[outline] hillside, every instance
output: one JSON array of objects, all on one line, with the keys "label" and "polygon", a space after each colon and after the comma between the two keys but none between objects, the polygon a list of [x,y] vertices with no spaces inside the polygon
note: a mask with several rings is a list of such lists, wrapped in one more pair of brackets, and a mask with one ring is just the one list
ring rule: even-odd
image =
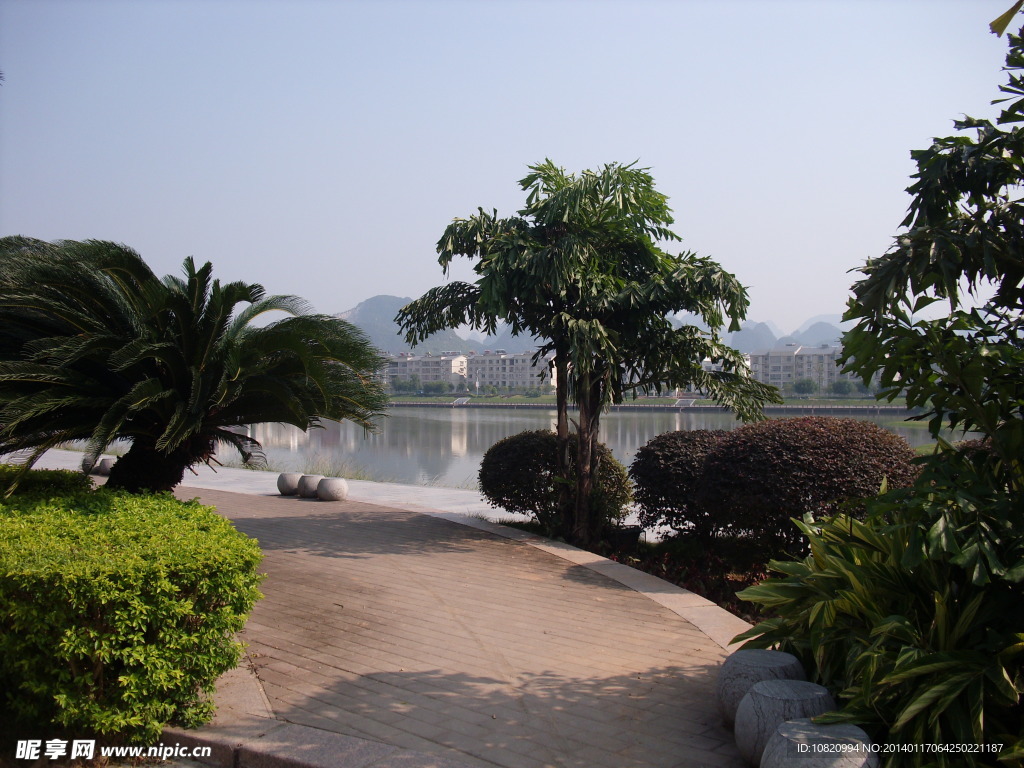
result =
[{"label": "hillside", "polygon": [[[536,341],[523,336],[513,337],[506,327],[494,335],[472,338],[455,330],[441,331],[413,348],[405,342],[394,319],[399,310],[413,299],[379,294],[336,316],[348,320],[365,332],[373,345],[386,354],[409,352],[416,354],[437,354],[454,351],[465,353],[502,349],[511,352],[531,351],[537,347]],[[749,354],[763,353],[777,347],[792,343],[808,346],[819,346],[823,344],[837,344],[842,335],[839,325],[839,316],[818,316],[807,321],[793,334],[779,338],[768,323],[752,322],[745,324],[742,330],[726,336],[726,341],[738,351]],[[694,317],[682,315],[675,319],[676,324],[694,322]]]},{"label": "hillside", "polygon": [[502,349],[512,352],[528,351],[536,348],[536,343],[525,337],[515,337],[506,329],[497,334],[476,339],[466,339],[454,330],[440,331],[414,347],[406,343],[394,319],[401,308],[413,299],[384,295],[378,295],[362,302],[352,309],[337,315],[357,326],[368,335],[372,344],[385,354],[396,354],[407,352],[418,354],[439,354],[443,352],[457,351],[463,353]]}]

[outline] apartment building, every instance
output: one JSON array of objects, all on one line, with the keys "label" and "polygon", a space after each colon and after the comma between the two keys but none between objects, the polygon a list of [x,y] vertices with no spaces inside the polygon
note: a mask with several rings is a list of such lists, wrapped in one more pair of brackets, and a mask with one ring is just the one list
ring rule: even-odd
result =
[{"label": "apartment building", "polygon": [[[498,388],[531,389],[554,385],[554,370],[549,367],[550,356],[533,363],[534,352],[526,352],[511,354],[502,349],[468,356],[467,365],[467,383],[472,393],[488,386],[493,386]],[[540,377],[541,372],[546,374],[543,383]]]},{"label": "apartment building", "polygon": [[792,344],[760,354],[749,354],[752,375],[759,381],[775,386],[782,390],[790,389],[795,382],[804,379],[812,380],[817,384],[820,390],[824,390],[837,380],[844,379],[854,382],[860,381],[855,375],[842,373],[839,360],[842,355],[842,348],[837,346],[823,345],[815,347]]},{"label": "apartment building", "polygon": [[441,381],[449,382],[458,389],[463,389],[467,379],[467,356],[456,352],[437,355],[426,354],[421,356],[405,354],[389,357],[385,376],[387,384],[393,385],[396,379],[410,379],[415,375],[423,383]]}]

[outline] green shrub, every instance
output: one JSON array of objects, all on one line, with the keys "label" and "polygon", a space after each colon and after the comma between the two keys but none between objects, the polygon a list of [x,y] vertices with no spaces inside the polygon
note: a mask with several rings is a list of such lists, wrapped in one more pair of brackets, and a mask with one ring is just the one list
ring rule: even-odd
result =
[{"label": "green shrub", "polygon": [[764,421],[746,425],[727,434],[706,456],[703,475],[698,485],[695,501],[717,525],[758,541],[767,560],[784,552],[803,553],[806,547],[799,530],[790,523],[791,518],[823,518],[842,510],[858,515],[854,502],[877,494],[884,483],[891,488],[907,486],[916,478],[915,454],[903,438],[870,422],[822,417],[805,417]]},{"label": "green shrub", "polygon": [[25,473],[20,466],[0,464],[0,491],[7,491],[16,480],[18,481],[13,493],[24,496],[38,496],[42,495],[55,496],[85,492],[92,489],[92,480],[84,473],[65,470],[33,470]]},{"label": "green shrub", "polygon": [[[575,490],[575,480],[559,478],[558,471],[556,435],[552,431],[538,430],[524,432],[504,438],[490,447],[484,454],[479,472],[480,489],[491,506],[511,512],[532,515],[552,535],[561,531],[563,526],[558,507],[560,484],[568,482]],[[599,463],[598,481],[592,493],[592,508],[599,519],[606,524],[622,520],[625,506],[631,502],[631,484],[625,467],[615,459],[605,444],[598,444],[597,450]],[[574,436],[569,439],[570,456],[575,470],[576,441]]]},{"label": "green shrub", "polygon": [[257,567],[262,557],[256,542],[237,532],[229,522],[197,503],[180,502],[169,495],[139,496],[103,490],[47,499],[25,494],[12,497],[0,509],[0,706],[17,723],[36,726],[47,723],[67,730],[153,744],[168,721],[192,727],[208,720],[213,711],[209,695],[218,676],[238,663],[242,649],[235,637],[259,596]]},{"label": "green shrub", "polygon": [[[843,516],[804,529],[812,554],[801,562],[772,562],[772,568],[783,575],[741,592],[740,597],[763,606],[777,614],[736,639],[747,639],[746,647],[779,648],[799,655],[812,676],[837,694],[843,708],[828,720],[860,723],[878,742],[904,744],[1004,744],[1003,765],[1019,765],[1024,752],[1021,694],[1024,689],[1024,621],[1020,608],[1024,601],[1024,543],[1019,534],[1024,515],[1019,494],[988,482],[987,458],[969,448],[932,462],[913,489],[891,492],[871,502],[866,522]],[[886,766],[956,766],[995,765],[995,754],[896,752],[887,754]]]},{"label": "green shrub", "polygon": [[704,461],[708,453],[728,433],[723,430],[670,431],[655,437],[638,450],[629,471],[634,487],[634,497],[639,507],[638,520],[644,528],[667,526],[680,533],[691,534],[700,539],[713,538],[720,530],[714,519],[701,507],[693,502],[695,490],[703,474]]}]

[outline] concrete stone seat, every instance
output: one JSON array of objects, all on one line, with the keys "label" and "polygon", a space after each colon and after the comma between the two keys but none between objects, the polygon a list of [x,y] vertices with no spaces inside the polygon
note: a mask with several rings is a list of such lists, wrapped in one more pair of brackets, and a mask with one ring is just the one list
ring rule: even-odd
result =
[{"label": "concrete stone seat", "polygon": [[304,498],[317,498],[317,488],[320,481],[325,477],[321,475],[303,475],[298,479],[297,489],[299,497]]},{"label": "concrete stone seat", "polygon": [[299,473],[282,473],[278,476],[277,483],[277,488],[281,495],[288,496],[293,496],[298,494],[298,483],[303,474]]},{"label": "concrete stone seat", "polygon": [[756,767],[759,763],[768,741],[782,723],[791,720],[813,717],[835,709],[834,699],[825,687],[810,682],[794,680],[766,680],[753,685],[745,696],[737,709],[734,728],[737,747],[744,759]]},{"label": "concrete stone seat", "polygon": [[805,672],[800,662],[794,655],[780,651],[756,649],[741,649],[731,654],[721,666],[716,684],[716,696],[721,716],[726,726],[732,728],[740,702],[754,684],[765,680],[780,679],[805,680]]},{"label": "concrete stone seat", "polygon": [[871,750],[872,741],[864,730],[854,724],[815,724],[807,717],[782,723],[770,737],[761,756],[760,768],[784,768],[795,765],[805,768],[876,768],[880,763],[879,756]]},{"label": "concrete stone seat", "polygon": [[323,501],[342,501],[348,498],[348,486],[346,480],[341,478],[325,477],[319,481],[317,488],[317,498]]}]

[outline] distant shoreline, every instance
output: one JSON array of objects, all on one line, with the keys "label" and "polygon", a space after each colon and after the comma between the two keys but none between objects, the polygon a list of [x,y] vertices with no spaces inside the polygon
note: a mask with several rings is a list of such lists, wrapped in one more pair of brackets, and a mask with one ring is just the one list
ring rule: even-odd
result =
[{"label": "distant shoreline", "polygon": [[[788,413],[805,415],[824,414],[832,415],[843,414],[870,414],[909,415],[913,412],[902,405],[811,405],[769,405],[764,407],[765,414],[783,414]],[[555,410],[555,404],[543,403],[462,402],[390,401],[389,407],[461,408]],[[729,412],[727,408],[712,404],[702,405],[648,404],[625,404],[607,406],[609,411],[709,412]],[[570,410],[575,410],[575,406],[570,405]]]}]

